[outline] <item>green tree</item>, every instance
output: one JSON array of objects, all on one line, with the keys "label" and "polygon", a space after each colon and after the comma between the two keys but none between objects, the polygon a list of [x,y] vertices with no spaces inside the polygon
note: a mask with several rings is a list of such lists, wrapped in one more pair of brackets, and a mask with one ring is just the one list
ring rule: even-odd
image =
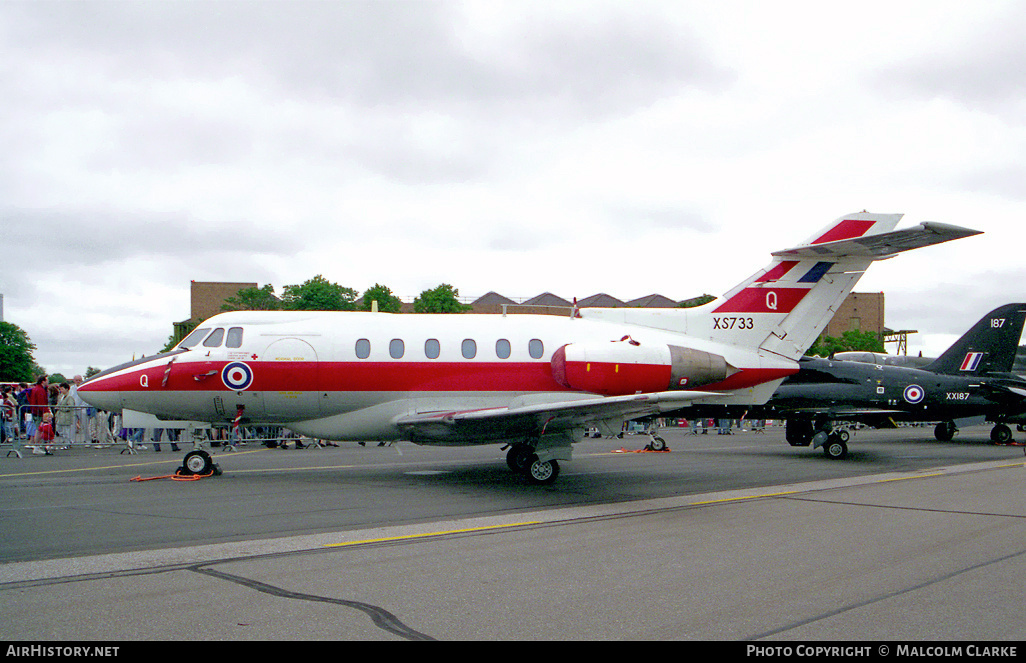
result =
[{"label": "green tree", "polygon": [[678,304],[678,308],[687,308],[698,307],[716,299],[715,296],[708,294],[703,294],[703,295],[683,301]]},{"label": "green tree", "polygon": [[236,295],[225,300],[221,307],[222,311],[256,310],[261,311],[282,310],[282,301],[275,295],[273,285],[267,284],[261,288],[253,287],[240,289]]},{"label": "green tree", "polygon": [[447,284],[442,284],[433,289],[423,291],[414,301],[414,312],[419,313],[461,313],[471,310],[471,306],[460,303],[458,299],[458,290]]},{"label": "green tree", "polygon": [[377,301],[379,311],[399,313],[401,308],[401,300],[386,286],[380,284],[376,284],[365,291],[362,297],[362,310],[367,311],[371,310],[372,302]]},{"label": "green tree", "polygon": [[321,274],[299,285],[288,285],[283,288],[283,308],[287,310],[325,310],[348,311],[355,310],[355,302],[358,296],[357,291],[328,281]]},{"label": "green tree", "polygon": [[0,380],[5,382],[34,381],[35,377],[35,361],[32,354],[36,348],[25,331],[13,323],[5,322],[0,322]]},{"label": "green tree", "polygon": [[806,355],[818,355],[824,357],[829,356],[836,352],[857,351],[886,352],[883,342],[875,332],[850,330],[842,333],[841,337],[823,336],[807,351]]}]

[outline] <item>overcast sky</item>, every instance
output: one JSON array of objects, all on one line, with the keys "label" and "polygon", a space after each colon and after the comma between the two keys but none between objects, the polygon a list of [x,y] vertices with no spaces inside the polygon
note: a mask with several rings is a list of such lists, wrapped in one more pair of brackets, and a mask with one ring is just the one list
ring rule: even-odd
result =
[{"label": "overcast sky", "polygon": [[493,291],[518,299],[549,291],[569,299],[604,292],[624,300],[659,293],[675,299],[721,293],[768,262],[770,251],[793,246],[841,215],[859,210],[906,214],[899,228],[930,220],[980,229],[986,234],[916,251],[873,266],[855,290],[886,292],[886,326],[916,330],[909,351],[936,355],[995,305],[1026,300],[1026,47],[1026,4],[1018,2],[630,2],[211,2],[0,1],[0,221],[2,225],[4,318],[28,331],[42,367],[70,375],[157,351],[189,312],[189,280],[269,282],[276,291],[318,275],[360,291],[380,282],[407,300],[444,281],[471,298]]}]

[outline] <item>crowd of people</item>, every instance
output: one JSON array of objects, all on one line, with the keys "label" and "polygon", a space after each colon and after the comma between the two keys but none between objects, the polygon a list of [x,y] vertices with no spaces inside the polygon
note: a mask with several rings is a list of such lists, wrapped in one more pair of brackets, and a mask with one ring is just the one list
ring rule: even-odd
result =
[{"label": "crowd of people", "polygon": [[78,395],[77,390],[84,378],[77,374],[71,383],[50,384],[47,376],[40,376],[33,385],[23,383],[3,385],[2,398],[2,423],[0,427],[0,442],[23,442],[25,446],[32,446],[35,454],[51,454],[55,448],[66,447],[74,443],[112,444],[114,439],[110,414],[88,406]]},{"label": "crowd of people", "polygon": [[[39,377],[34,384],[4,384],[2,390],[0,443],[11,443],[18,447],[32,448],[32,454],[51,455],[55,449],[69,448],[72,444],[107,446],[120,442],[136,449],[147,449],[150,444],[155,452],[160,452],[165,439],[173,451],[180,451],[178,444],[184,431],[173,428],[124,428],[119,415],[91,407],[78,396],[77,389],[84,379],[77,374],[72,381],[52,386],[46,376]],[[290,443],[296,448],[306,448],[299,437],[282,428],[248,428],[236,425],[230,426],[216,426],[202,432],[212,446],[223,446],[227,450],[246,443],[246,439],[256,439],[284,449]],[[333,442],[317,440],[317,446],[339,446]]]}]

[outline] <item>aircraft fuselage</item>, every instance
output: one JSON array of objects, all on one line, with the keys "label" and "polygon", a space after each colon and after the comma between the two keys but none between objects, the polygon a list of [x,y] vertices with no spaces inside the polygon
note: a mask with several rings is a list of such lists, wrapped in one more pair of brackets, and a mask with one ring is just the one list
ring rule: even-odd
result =
[{"label": "aircraft fuselage", "polygon": [[195,338],[171,352],[111,369],[87,381],[79,391],[90,403],[107,410],[135,409],[161,418],[225,423],[240,413],[245,422],[283,424],[319,437],[335,439],[397,439],[403,434],[395,422],[398,417],[427,412],[508,407],[551,401],[669,391],[676,389],[738,390],[780,380],[797,370],[797,363],[743,348],[640,326],[545,315],[397,315],[380,313],[310,312],[236,312],[217,315],[200,325]]}]

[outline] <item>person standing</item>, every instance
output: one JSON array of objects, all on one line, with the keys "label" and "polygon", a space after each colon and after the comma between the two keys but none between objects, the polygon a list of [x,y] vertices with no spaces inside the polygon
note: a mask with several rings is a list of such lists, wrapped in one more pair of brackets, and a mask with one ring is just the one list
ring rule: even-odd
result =
[{"label": "person standing", "polygon": [[48,379],[46,376],[40,376],[33,387],[29,391],[26,401],[31,420],[26,428],[26,436],[34,439],[37,428],[42,422],[44,413],[49,412]]},{"label": "person standing", "polygon": [[82,375],[74,375],[73,382],[70,391],[75,407],[74,414],[75,425],[74,430],[74,438],[75,442],[89,443],[93,438],[91,431],[91,418],[88,413],[91,408],[81,398],[78,393],[78,389],[83,381]]},{"label": "person standing", "polygon": [[71,388],[68,382],[62,382],[59,386],[59,394],[56,406],[56,430],[57,436],[61,438],[62,444],[69,445],[74,441],[73,437],[73,433],[75,421],[74,416],[75,411],[74,400],[71,394]]}]

